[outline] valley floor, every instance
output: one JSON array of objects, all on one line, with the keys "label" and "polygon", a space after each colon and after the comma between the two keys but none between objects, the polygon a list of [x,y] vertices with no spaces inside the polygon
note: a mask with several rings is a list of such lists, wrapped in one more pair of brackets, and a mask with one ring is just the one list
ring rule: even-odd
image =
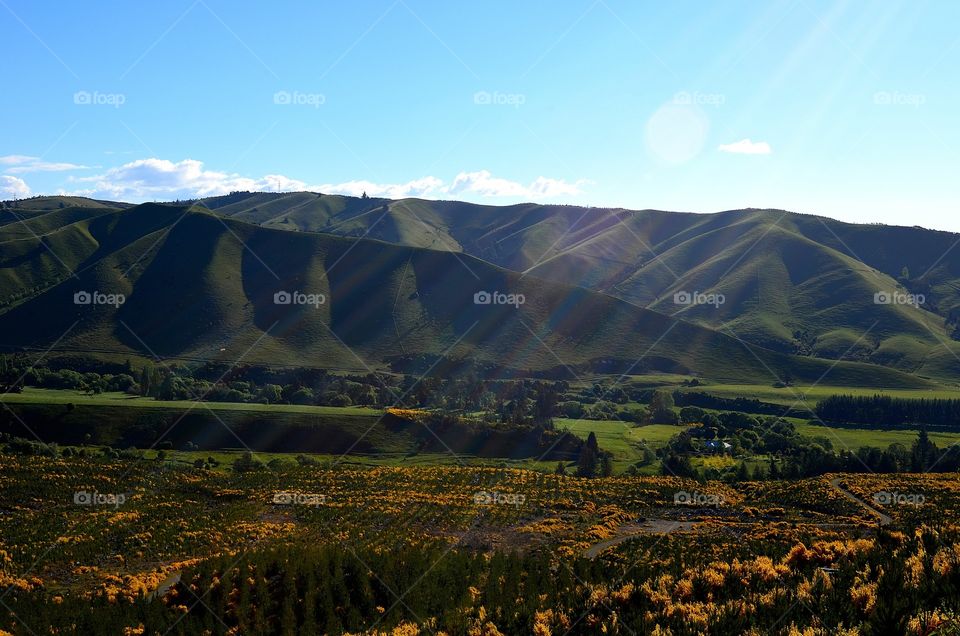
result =
[{"label": "valley floor", "polygon": [[[272,449],[255,446],[253,435],[240,431],[239,439],[225,432],[224,425],[249,430],[259,422],[310,428],[327,445],[331,434],[345,434],[353,441],[363,436],[367,445],[355,445],[349,440],[325,453],[302,450],[319,461],[361,465],[411,466],[468,464],[473,465],[499,465],[553,471],[557,460],[480,456],[467,452],[452,454],[442,447],[428,453],[413,447],[409,440],[382,430],[379,421],[385,410],[362,406],[330,406],[220,402],[196,403],[190,400],[160,400],[117,392],[92,394],[83,391],[25,387],[21,392],[0,394],[0,400],[32,424],[33,432],[22,431],[17,434],[32,440],[34,432],[43,440],[67,445],[81,441],[82,436],[73,442],[61,440],[62,430],[47,432],[40,427],[50,419],[51,409],[79,409],[72,417],[95,424],[94,429],[128,430],[149,412],[169,414],[171,424],[186,415],[207,420],[210,427],[224,434],[225,445],[212,450],[187,451],[180,447],[166,451],[167,460],[187,465],[210,456],[227,466],[249,445],[266,461],[284,457],[293,449]],[[619,475],[630,469],[654,476],[662,472],[660,460],[653,455],[686,427],[673,424],[642,424],[625,421],[555,417],[554,426],[584,439],[592,432],[596,435],[601,449],[612,454],[614,472]],[[834,449],[854,452],[863,447],[885,449],[896,442],[909,448],[918,436],[914,427],[890,430],[850,426],[826,426],[802,418],[786,417],[800,435],[810,439],[821,438],[828,440]],[[812,400],[836,394],[874,394],[845,387],[801,387],[777,388],[754,385],[712,385],[688,388],[722,397],[760,398],[766,404],[792,405],[813,409],[815,401],[797,405],[789,401],[792,394]],[[769,465],[769,456],[757,455],[736,459],[724,456],[694,458],[694,465],[727,468],[742,460],[752,468]],[[920,398],[952,397],[956,395],[946,388],[935,391],[875,391],[893,397]],[[928,436],[940,449],[960,445],[960,432],[933,429]],[[634,376],[630,382],[654,382],[651,386],[676,387],[681,376]],[[126,447],[113,439],[102,438],[92,443]],[[643,407],[635,402],[624,407]],[[348,448],[350,457],[341,457]]]}]

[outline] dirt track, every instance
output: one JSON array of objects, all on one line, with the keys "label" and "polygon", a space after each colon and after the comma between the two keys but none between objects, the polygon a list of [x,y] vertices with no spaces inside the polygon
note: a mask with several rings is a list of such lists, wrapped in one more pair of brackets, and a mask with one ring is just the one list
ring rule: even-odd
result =
[{"label": "dirt track", "polygon": [[667,534],[672,532],[683,531],[692,529],[696,522],[690,521],[676,521],[664,519],[649,519],[640,524],[627,524],[621,527],[618,535],[600,542],[589,547],[583,554],[588,558],[593,559],[606,549],[635,537],[647,534]]},{"label": "dirt track", "polygon": [[[648,519],[641,523],[626,524],[620,528],[617,536],[601,541],[591,546],[584,551],[584,556],[593,559],[607,549],[635,537],[650,534],[667,534],[679,531],[687,531],[693,529],[697,522],[693,521],[679,521],[664,519]],[[845,497],[857,504],[879,519],[880,526],[886,526],[893,522],[892,518],[844,488],[840,484],[842,478],[833,478],[829,483]],[[836,527],[844,527],[849,524],[813,524],[823,528]]]},{"label": "dirt track", "polygon": [[858,504],[872,514],[879,518],[881,526],[889,525],[893,521],[892,517],[887,515],[840,486],[841,478],[833,478],[829,483],[843,495],[848,499]]}]

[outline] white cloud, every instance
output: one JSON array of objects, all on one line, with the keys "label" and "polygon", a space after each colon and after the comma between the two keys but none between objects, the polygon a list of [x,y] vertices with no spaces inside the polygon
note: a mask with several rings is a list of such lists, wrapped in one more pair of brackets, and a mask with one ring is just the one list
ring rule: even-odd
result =
[{"label": "white cloud", "polygon": [[451,195],[464,194],[476,194],[487,197],[515,197],[533,199],[547,198],[562,195],[572,196],[582,193],[581,187],[587,181],[581,180],[572,183],[559,179],[554,179],[540,176],[528,186],[506,179],[494,177],[487,169],[473,172],[462,172],[457,175],[451,185],[444,190]]},{"label": "white cloud", "polygon": [[46,162],[38,161],[38,162],[12,167],[6,171],[11,174],[22,174],[34,172],[45,172],[66,171],[88,169],[88,166],[63,162]]},{"label": "white cloud", "polygon": [[739,154],[771,154],[772,150],[770,145],[766,142],[761,141],[755,142],[748,138],[732,143],[720,145],[718,149],[723,152]]},{"label": "white cloud", "polygon": [[578,180],[572,183],[563,180],[544,177],[540,176],[534,181],[529,188],[531,198],[546,198],[566,195],[570,196],[577,195],[582,193],[582,186],[590,182],[587,180]]},{"label": "white cloud", "polygon": [[429,176],[399,184],[379,184],[363,180],[358,180],[337,184],[328,184],[316,186],[312,188],[325,193],[355,196],[360,196],[365,192],[370,196],[396,199],[410,197],[427,197],[436,192],[442,191],[443,181],[436,177]]},{"label": "white cloud", "polygon": [[14,165],[28,162],[37,159],[34,157],[23,155],[7,155],[5,156],[0,156],[0,165]]},{"label": "white cloud", "polygon": [[426,176],[403,183],[380,183],[364,180],[312,185],[300,180],[276,174],[253,178],[237,174],[205,169],[202,161],[187,159],[177,162],[155,158],[137,160],[89,177],[71,177],[69,181],[83,188],[73,193],[92,197],[135,202],[144,200],[183,199],[220,195],[239,190],[279,192],[310,190],[326,193],[359,196],[365,192],[370,196],[396,199],[410,197],[434,198],[443,196],[472,195],[483,197],[511,197],[531,200],[580,194],[584,180],[572,182],[540,176],[528,186],[492,175],[489,171],[460,172],[449,185],[436,176]]},{"label": "white cloud", "polygon": [[4,196],[20,198],[30,196],[31,191],[28,185],[20,178],[6,175],[0,175],[0,195]]},{"label": "white cloud", "polygon": [[489,171],[481,170],[474,172],[461,172],[455,178],[453,183],[448,189],[450,194],[471,193],[478,194],[482,196],[524,196],[525,188],[519,183],[505,179],[494,177]]},{"label": "white cloud", "polygon": [[10,174],[21,174],[33,172],[41,172],[64,171],[86,169],[88,166],[64,162],[47,162],[38,157],[22,155],[8,155],[4,156],[0,156],[0,165],[12,166],[5,171]]},{"label": "white cloud", "polygon": [[154,158],[137,160],[109,170],[99,175],[72,179],[74,183],[92,184],[87,188],[77,193],[89,196],[135,201],[140,200],[216,196],[239,190],[264,191],[276,192],[302,190],[307,188],[304,182],[279,175],[268,175],[258,179],[246,177],[233,173],[205,170],[201,161],[188,159],[177,162]]}]

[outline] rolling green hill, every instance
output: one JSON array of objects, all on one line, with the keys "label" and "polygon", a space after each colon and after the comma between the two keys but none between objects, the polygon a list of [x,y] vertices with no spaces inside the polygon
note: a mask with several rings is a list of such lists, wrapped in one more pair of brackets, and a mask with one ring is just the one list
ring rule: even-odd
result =
[{"label": "rolling green hill", "polygon": [[[323,234],[275,229],[220,216],[213,211],[196,205],[146,204],[68,219],[58,229],[30,238],[7,236],[19,228],[0,228],[0,299],[0,342],[5,348],[54,349],[52,355],[75,353],[119,359],[156,357],[355,369],[388,368],[423,371],[438,360],[434,373],[469,364],[487,371],[541,372],[569,378],[589,370],[619,373],[628,370],[699,374],[718,381],[771,383],[786,370],[798,381],[817,382],[825,373],[833,385],[924,388],[929,381],[880,366],[791,356],[743,343],[734,336],[648,310],[612,296],[507,270],[463,253]],[[126,301],[118,306],[74,303],[76,292],[123,294]],[[324,295],[317,305],[274,304],[275,294],[284,291]],[[474,304],[474,293],[523,294],[524,304]],[[58,207],[29,222],[39,224]]]},{"label": "rolling green hill", "polygon": [[[848,224],[816,216],[772,210],[746,210],[701,214],[526,204],[500,207],[447,201],[365,199],[310,193],[242,193],[203,201],[217,213],[283,229],[368,237],[405,245],[464,252],[509,269],[602,292],[654,310],[726,332],[769,349],[817,357],[872,362],[918,375],[956,380],[960,375],[960,345],[952,337],[960,319],[960,250],[954,250],[960,235],[916,228]],[[724,304],[676,304],[675,293],[723,294]],[[876,304],[877,293],[923,294],[923,304]]]}]

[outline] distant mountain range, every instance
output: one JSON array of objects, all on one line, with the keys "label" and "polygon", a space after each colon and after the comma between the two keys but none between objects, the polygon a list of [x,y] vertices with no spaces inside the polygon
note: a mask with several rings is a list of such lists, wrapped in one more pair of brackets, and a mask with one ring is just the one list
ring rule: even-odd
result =
[{"label": "distant mountain range", "polygon": [[[960,344],[952,339],[960,307],[960,235],[917,228],[848,224],[825,218],[773,210],[747,210],[700,214],[527,204],[500,207],[415,199],[391,200],[308,193],[241,193],[186,202],[133,204],[68,197],[38,197],[4,205],[0,213],[0,343],[6,350],[53,348],[52,355],[237,360],[255,363],[362,369],[441,369],[467,365],[493,372],[542,373],[570,377],[596,372],[665,371],[698,374],[717,380],[771,383],[783,375],[811,383],[828,373],[830,383],[860,386],[917,386],[960,380]],[[123,294],[123,304],[96,304],[111,294]],[[82,305],[82,292],[103,294]]]}]

